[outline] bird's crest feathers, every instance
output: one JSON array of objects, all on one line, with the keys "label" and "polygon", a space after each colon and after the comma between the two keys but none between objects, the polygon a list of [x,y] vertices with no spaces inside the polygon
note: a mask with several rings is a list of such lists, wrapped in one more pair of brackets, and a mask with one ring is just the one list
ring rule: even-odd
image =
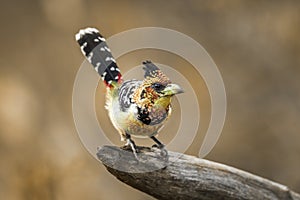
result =
[{"label": "bird's crest feathers", "polygon": [[144,84],[152,84],[158,82],[164,85],[171,83],[170,79],[154,64],[150,61],[148,60],[143,62],[144,67],[143,68],[145,72],[144,76],[145,80],[144,79]]}]

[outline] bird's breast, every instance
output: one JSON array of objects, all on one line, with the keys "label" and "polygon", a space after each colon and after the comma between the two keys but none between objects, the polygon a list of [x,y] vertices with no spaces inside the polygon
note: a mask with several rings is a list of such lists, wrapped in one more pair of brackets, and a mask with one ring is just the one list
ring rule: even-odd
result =
[{"label": "bird's breast", "polygon": [[[106,103],[106,107],[109,113],[109,116],[115,128],[122,131],[126,132],[131,135],[143,137],[155,135],[159,130],[165,123],[171,113],[171,108],[168,101],[165,105],[162,101],[157,103],[150,106],[143,107],[139,107],[136,103],[132,102],[128,102],[126,105],[124,102],[125,96],[123,99],[117,98],[113,97],[112,95],[108,95],[107,101]],[[125,89],[122,94],[124,93],[123,97],[126,93]]]},{"label": "bird's breast", "polygon": [[166,107],[162,107],[154,106],[150,108],[141,108],[137,107],[137,109],[136,118],[142,122],[143,124],[150,125],[156,125],[164,122],[168,116],[169,114],[169,106],[165,108]]}]

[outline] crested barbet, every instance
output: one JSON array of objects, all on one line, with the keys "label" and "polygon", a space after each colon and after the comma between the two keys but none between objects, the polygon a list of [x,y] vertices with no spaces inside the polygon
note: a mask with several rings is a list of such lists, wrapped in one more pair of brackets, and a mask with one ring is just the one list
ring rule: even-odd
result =
[{"label": "crested barbet", "polygon": [[164,145],[155,137],[158,133],[159,129],[163,126],[171,114],[171,100],[174,95],[184,92],[179,85],[171,83],[171,80],[154,64],[150,61],[143,61],[144,76],[144,80],[123,80],[119,69],[104,38],[96,28],[87,28],[79,31],[76,35],[76,39],[80,46],[82,52],[89,62],[93,65],[94,69],[98,72],[107,88],[106,93],[106,107],[111,121],[113,125],[117,130],[121,136],[121,140],[126,142],[126,146],[130,147],[137,158],[138,149],[130,136],[149,137],[157,144],[154,145],[165,152]]}]

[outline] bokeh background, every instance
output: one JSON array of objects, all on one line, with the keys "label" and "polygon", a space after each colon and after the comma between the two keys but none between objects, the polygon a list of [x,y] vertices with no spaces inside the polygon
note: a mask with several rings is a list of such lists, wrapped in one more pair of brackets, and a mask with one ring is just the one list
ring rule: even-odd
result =
[{"label": "bokeh background", "polygon": [[[206,158],[233,166],[284,184],[300,193],[300,25],[300,1],[283,1],[275,0],[263,1],[233,0],[193,1],[189,0],[155,1],[44,0],[12,0],[1,2],[0,23],[1,27],[0,70],[0,197],[8,200],[61,199],[152,199],[152,198],[123,184],[110,175],[84,148],[77,135],[72,116],[72,88],[76,73],[84,59],[74,39],[74,35],[80,28],[91,26],[101,29],[103,34],[107,37],[132,28],[151,26],[165,27],[179,31],[195,39],[207,50],[218,66],[224,80],[228,102],[228,112],[223,132],[216,146]],[[184,60],[164,52],[147,50],[126,55],[118,60],[121,68],[125,70],[137,65],[145,58],[150,58],[157,62],[177,67],[188,65]],[[200,104],[203,116],[203,131],[209,119],[209,99],[203,82],[197,90],[202,100]],[[197,155],[203,136],[200,135],[186,153],[193,155]],[[187,77],[194,72],[187,66],[185,72]],[[191,84],[197,85],[200,78],[191,78]],[[118,140],[117,135],[112,133],[112,140]],[[101,87],[97,95],[101,101],[101,92]],[[110,123],[100,119],[101,123]]]}]

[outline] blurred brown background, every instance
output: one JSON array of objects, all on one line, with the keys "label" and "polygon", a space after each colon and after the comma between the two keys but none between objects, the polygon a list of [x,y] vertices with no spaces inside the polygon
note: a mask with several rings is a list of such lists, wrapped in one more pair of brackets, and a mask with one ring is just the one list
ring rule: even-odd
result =
[{"label": "blurred brown background", "polygon": [[[83,58],[73,36],[80,28],[91,26],[101,29],[103,34],[107,37],[128,29],[147,26],[156,26],[170,28],[189,35],[205,47],[218,66],[224,80],[228,102],[227,118],[223,132],[219,141],[207,158],[237,167],[284,184],[300,193],[300,39],[300,1],[239,1],[235,0],[193,1],[137,1],[31,0],[23,1],[12,0],[1,2],[0,23],[1,27],[0,76],[0,197],[8,200],[24,199],[147,199],[151,198],[119,182],[104,169],[84,148],[80,142],[73,123],[71,105],[72,89],[75,76]],[[137,58],[138,53],[120,59],[120,64],[129,67],[132,63],[126,60],[131,60],[136,66],[143,58]],[[159,63],[171,64],[175,62],[157,53],[152,56],[160,57]],[[188,154],[197,155],[200,139],[188,150]]]}]

